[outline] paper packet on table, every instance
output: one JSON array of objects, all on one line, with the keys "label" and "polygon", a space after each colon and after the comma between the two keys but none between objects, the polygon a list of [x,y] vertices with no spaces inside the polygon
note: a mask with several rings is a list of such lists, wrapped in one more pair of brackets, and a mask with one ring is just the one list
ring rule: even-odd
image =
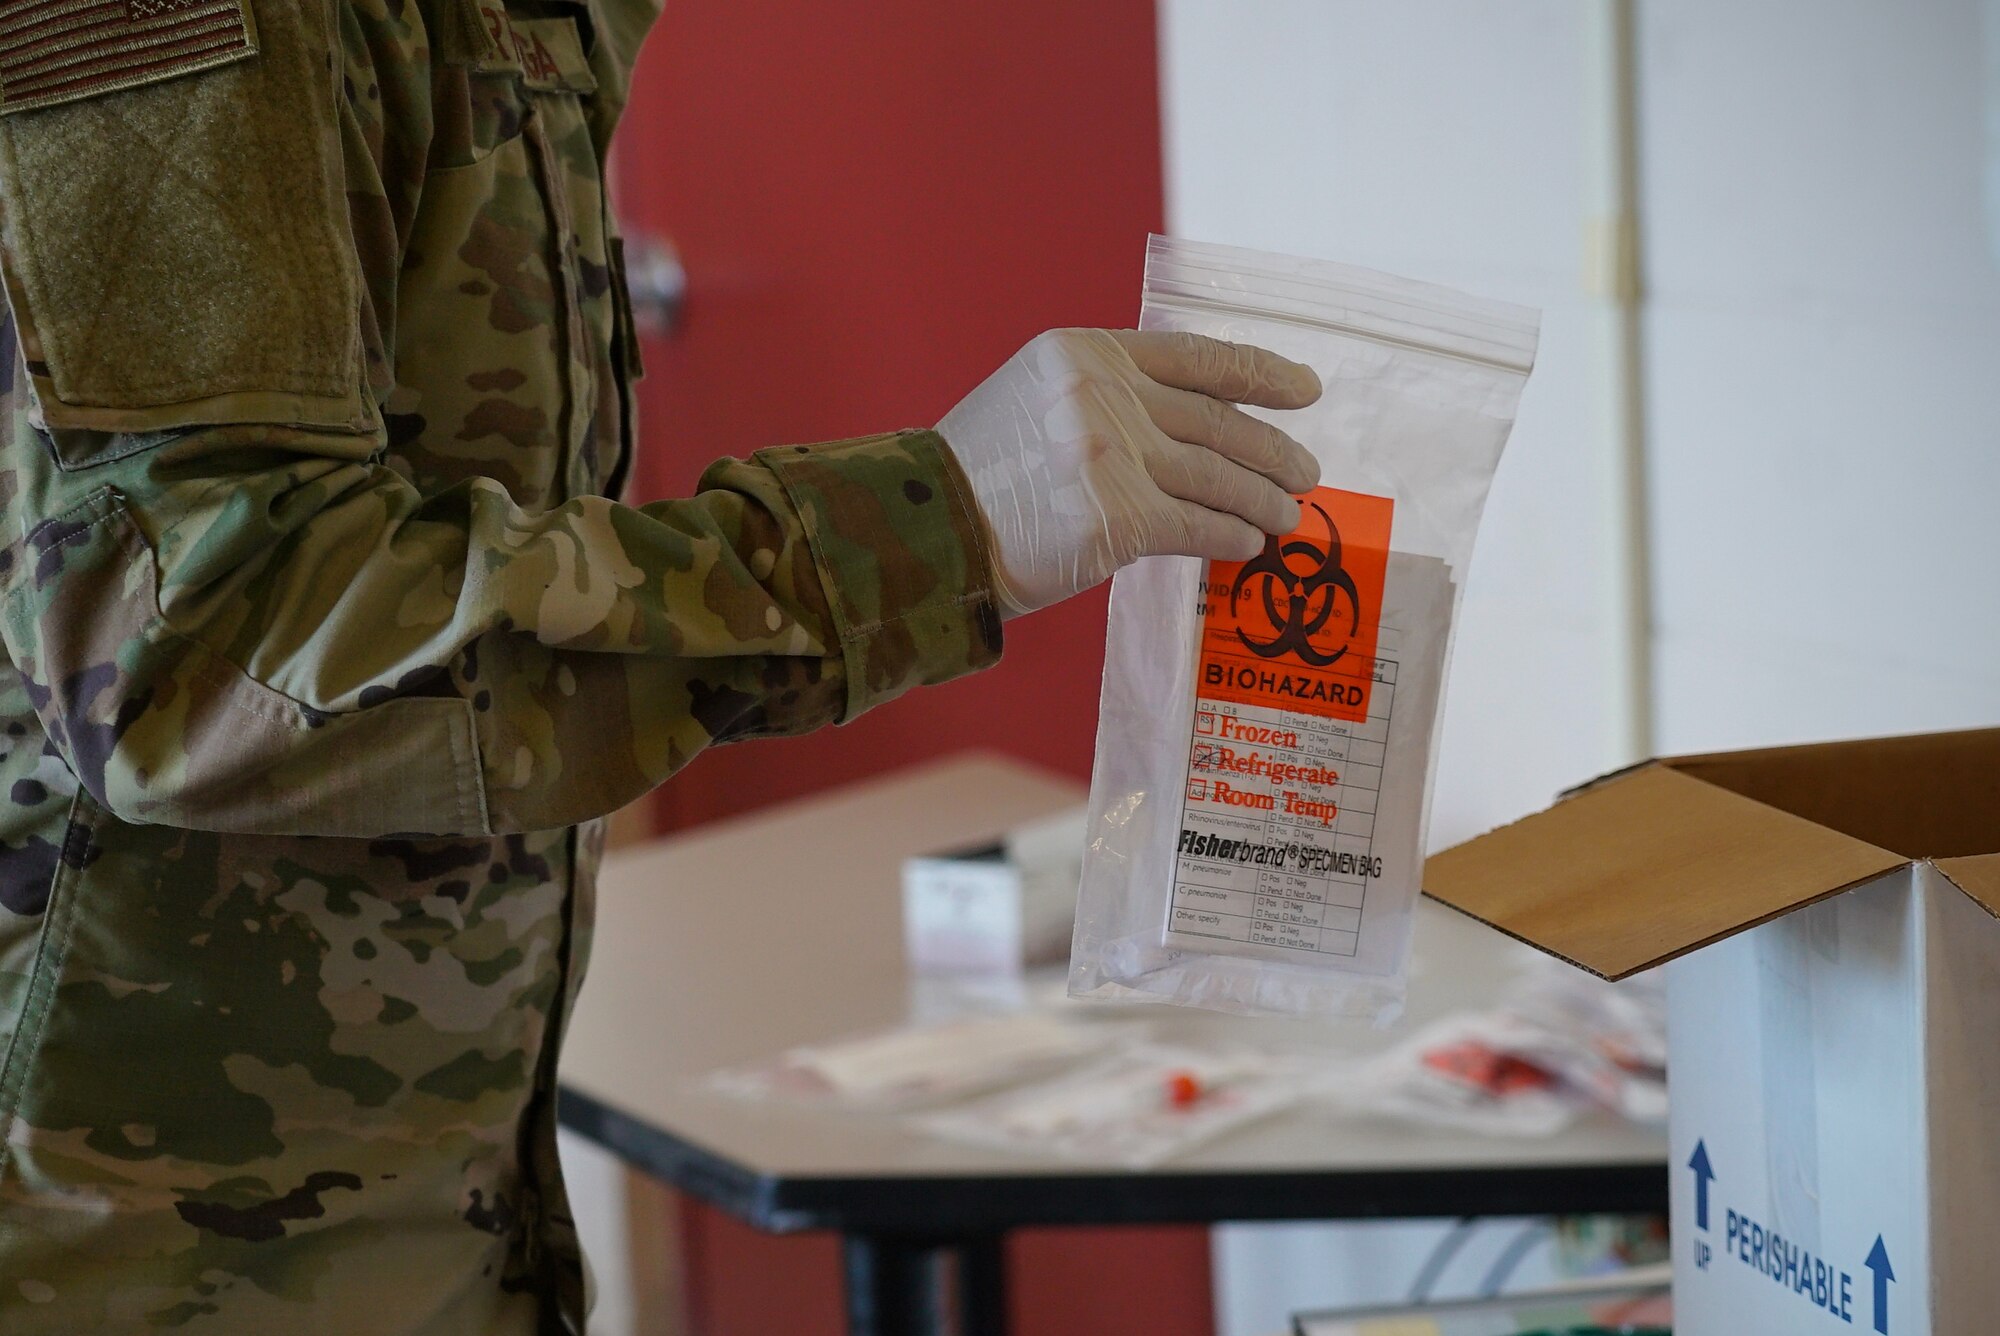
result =
[{"label": "paper packet on table", "polygon": [[1020,1014],[970,1017],[896,1027],[843,1040],[793,1049],[768,1060],[712,1073],[706,1080],[711,1089],[739,1098],[783,1100],[885,1110],[917,1107],[980,1093],[1015,1080],[1042,1074],[1144,1036],[1143,1023],[1078,1021],[1040,1011]]},{"label": "paper packet on table", "polygon": [[914,1125],[933,1134],[965,1143],[1136,1168],[1153,1166],[1251,1122],[1290,1107],[1307,1093],[1312,1067],[1295,1057],[1239,1051],[1220,1053],[1175,1046],[1141,1044],[1064,1074],[912,1120]]},{"label": "paper packet on table", "polygon": [[1149,251],[1142,328],[1184,330],[1262,346],[1314,367],[1326,389],[1314,407],[1272,417],[1320,458],[1323,484],[1302,498],[1302,525],[1247,563],[1152,557],[1120,572],[1113,585],[1087,848],[1072,951],[1071,994],[1172,1002],[1243,1013],[1393,1018],[1401,1008],[1454,613],[1480,513],[1537,346],[1537,317],[1530,311],[1349,267],[1154,237]]},{"label": "paper packet on table", "polygon": [[1330,1108],[1349,1116],[1371,1117],[1497,1136],[1541,1137],[1555,1134],[1573,1123],[1581,1109],[1555,1075],[1522,1052],[1544,1036],[1506,1013],[1469,1013],[1434,1022],[1404,1043],[1321,1084],[1319,1096]]},{"label": "paper packet on table", "polygon": [[1664,994],[1657,971],[1616,983],[1600,980],[1561,962],[1540,961],[1488,1010],[1444,1017],[1388,1052],[1331,1075],[1319,1085],[1322,1100],[1341,1112],[1499,1135],[1544,1136],[1561,1131],[1582,1114],[1599,1107],[1639,1124],[1664,1125],[1667,1114]]}]

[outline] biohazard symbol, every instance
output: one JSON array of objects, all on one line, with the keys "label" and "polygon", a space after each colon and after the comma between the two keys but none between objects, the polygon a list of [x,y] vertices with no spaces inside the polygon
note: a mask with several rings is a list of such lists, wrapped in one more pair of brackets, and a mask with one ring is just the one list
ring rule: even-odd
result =
[{"label": "biohazard symbol", "polygon": [[[1237,604],[1248,593],[1261,606],[1273,632],[1272,640],[1254,641],[1238,624],[1235,634],[1245,647],[1261,657],[1274,658],[1289,653],[1314,666],[1326,667],[1343,658],[1350,645],[1345,642],[1329,655],[1314,647],[1311,640],[1329,624],[1344,594],[1351,617],[1347,623],[1350,638],[1363,618],[1355,579],[1342,567],[1342,546],[1339,532],[1328,513],[1315,503],[1308,506],[1325,524],[1327,536],[1324,548],[1298,534],[1282,540],[1273,538],[1258,557],[1244,564],[1230,591],[1231,618],[1237,617]],[[1303,572],[1294,563],[1309,565]]]}]

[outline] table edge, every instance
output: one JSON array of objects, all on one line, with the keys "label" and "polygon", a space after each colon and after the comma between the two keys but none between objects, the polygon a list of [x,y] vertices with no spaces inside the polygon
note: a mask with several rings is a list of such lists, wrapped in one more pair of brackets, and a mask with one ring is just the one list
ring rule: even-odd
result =
[{"label": "table edge", "polygon": [[1533,1166],[1357,1170],[1220,1169],[1189,1173],[1158,1169],[1117,1173],[919,1176],[783,1176],[760,1173],[706,1147],[643,1122],[579,1090],[564,1085],[557,1104],[560,1124],[612,1152],[628,1164],[769,1233],[822,1229],[882,1235],[957,1236],[1026,1227],[1217,1223],[1224,1221],[1338,1220],[1667,1213],[1670,1186],[1666,1158]]}]

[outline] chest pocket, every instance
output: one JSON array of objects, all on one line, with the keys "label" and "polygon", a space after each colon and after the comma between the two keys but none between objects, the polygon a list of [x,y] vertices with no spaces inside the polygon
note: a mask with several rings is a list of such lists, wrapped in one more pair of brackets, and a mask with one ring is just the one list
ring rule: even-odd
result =
[{"label": "chest pocket", "polygon": [[462,51],[447,51],[434,86],[434,136],[422,199],[402,272],[397,367],[399,398],[391,422],[407,422],[405,464],[421,486],[447,485],[475,475],[498,479],[524,507],[546,507],[602,489],[628,446],[621,409],[626,381],[618,350],[621,305],[600,160],[587,113],[597,87],[587,51],[588,26],[581,12],[528,14],[488,0],[460,0]]}]

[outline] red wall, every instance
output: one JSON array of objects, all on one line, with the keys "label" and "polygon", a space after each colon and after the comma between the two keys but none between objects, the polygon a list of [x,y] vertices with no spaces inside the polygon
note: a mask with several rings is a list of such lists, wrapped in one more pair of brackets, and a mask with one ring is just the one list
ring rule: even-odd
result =
[{"label": "red wall", "polygon": [[[692,291],[682,335],[650,343],[641,487],[653,495],[685,491],[715,455],[931,423],[1029,337],[1050,325],[1134,323],[1145,233],[1158,229],[1162,212],[1152,0],[962,6],[895,0],[859,5],[671,0],[644,59],[621,154],[620,201],[629,226],[664,230],[681,247]],[[1092,750],[1104,618],[1101,592],[1009,627],[1004,665],[809,739],[750,743],[710,755],[662,792],[663,818],[678,826],[944,752],[989,745],[1084,777]]]},{"label": "red wall", "polygon": [[[1119,1228],[1022,1230],[1011,1237],[1008,1248],[1012,1326],[1018,1336],[1212,1336],[1207,1231],[1193,1228]],[[822,1235],[773,1238],[702,1207],[686,1214],[690,1327],[698,1336],[844,1336],[838,1242]]]},{"label": "red wall", "polygon": [[[776,0],[670,0],[644,58],[620,152],[618,196],[628,230],[663,232],[679,246],[691,281],[685,325],[672,339],[648,341],[639,496],[684,493],[713,456],[932,422],[1031,335],[1053,325],[1129,325],[1135,319],[1145,233],[1162,223],[1153,0],[1015,0],[1001,6],[912,0],[820,5]],[[746,743],[708,754],[660,793],[661,825],[681,827],[954,750],[994,747],[1083,778],[1092,753],[1104,610],[1101,592],[1009,626],[1005,662],[983,675],[910,697],[848,726],[803,739]],[[1026,1233],[1012,1247],[1019,1334],[1208,1336],[1210,1307],[1206,1232],[1180,1229]],[[839,1331],[836,1252],[828,1239],[768,1239],[698,1206],[686,1212],[690,1297],[701,1336]]]}]

